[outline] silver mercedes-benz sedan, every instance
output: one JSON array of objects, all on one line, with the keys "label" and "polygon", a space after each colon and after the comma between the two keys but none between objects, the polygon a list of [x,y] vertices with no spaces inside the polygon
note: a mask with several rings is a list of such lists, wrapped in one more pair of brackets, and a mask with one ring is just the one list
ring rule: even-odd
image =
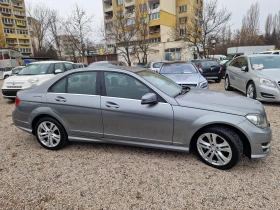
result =
[{"label": "silver mercedes-benz sedan", "polygon": [[229,91],[234,88],[246,94],[246,96],[250,98],[255,99],[262,101],[273,102],[280,102],[280,55],[250,55],[248,56],[242,56],[238,57],[232,61],[229,65],[226,70],[225,85],[225,89]]},{"label": "silver mercedes-benz sedan", "polygon": [[234,166],[244,153],[250,158],[264,158],[270,153],[270,144],[272,136],[264,107],[260,102],[240,96],[196,88],[183,88],[167,78],[150,70],[124,67],[108,67],[96,69],[86,69],[65,72],[36,87],[18,92],[15,102],[16,107],[13,113],[14,124],[19,128],[35,135],[39,143],[47,149],[54,150],[61,148],[70,141],[110,143],[170,150],[184,152],[195,151],[206,164],[219,169],[228,169]]},{"label": "silver mercedes-benz sedan", "polygon": [[190,62],[164,62],[159,72],[161,74],[167,77],[175,82],[179,85],[183,87],[191,87],[189,86],[200,88],[208,89],[208,81],[203,77],[199,71],[195,66],[195,65]]}]

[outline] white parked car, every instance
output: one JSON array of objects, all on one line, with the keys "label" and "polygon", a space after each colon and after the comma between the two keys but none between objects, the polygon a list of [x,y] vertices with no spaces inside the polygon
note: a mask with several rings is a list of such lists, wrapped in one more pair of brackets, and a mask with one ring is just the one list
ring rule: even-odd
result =
[{"label": "white parked car", "polygon": [[5,79],[9,77],[10,76],[18,74],[25,66],[19,66],[17,67],[16,67],[9,71],[4,72],[3,74],[3,78]]},{"label": "white parked car", "polygon": [[16,95],[19,90],[29,88],[35,86],[37,86],[54,77],[56,74],[64,72],[68,70],[71,70],[76,68],[76,67],[72,62],[58,61],[43,61],[41,62],[34,62],[24,68],[17,74],[15,76],[9,77],[5,80],[2,89],[2,93],[4,98],[7,98],[12,99],[16,98]]},{"label": "white parked car", "polygon": [[148,63],[146,67],[151,70],[155,71],[155,72],[159,73],[160,70],[162,66],[164,61],[155,61]]}]

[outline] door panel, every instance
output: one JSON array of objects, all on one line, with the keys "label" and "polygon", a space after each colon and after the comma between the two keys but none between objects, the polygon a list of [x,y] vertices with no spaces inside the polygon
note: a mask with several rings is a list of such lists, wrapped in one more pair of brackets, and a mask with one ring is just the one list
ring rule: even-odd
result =
[{"label": "door panel", "polygon": [[246,77],[248,73],[249,72],[241,71],[241,69],[243,66],[247,66],[248,68],[248,64],[247,59],[246,57],[241,57],[239,61],[240,61],[239,68],[236,68],[236,87],[240,90],[244,92],[246,91]]},{"label": "door panel", "polygon": [[104,85],[106,90],[104,94],[101,98],[101,105],[104,129],[104,137],[107,138],[118,139],[132,141],[153,142],[157,141],[172,144],[173,128],[173,110],[171,105],[167,103],[159,103],[151,105],[142,105],[141,100],[142,96],[153,91],[144,84],[136,79],[132,76],[127,74],[111,72],[104,72]]},{"label": "door panel", "polygon": [[49,105],[53,112],[54,112],[61,117],[63,121],[67,124],[69,130],[69,134],[74,136],[81,137],[103,137],[103,129],[101,112],[100,107],[100,96],[88,95],[71,94],[51,93],[47,93],[47,101]]},{"label": "door panel", "polygon": [[50,107],[56,114],[60,116],[65,123],[66,123],[69,130],[69,134],[74,136],[81,137],[103,137],[103,131],[102,118],[100,106],[101,96],[96,94],[100,92],[97,83],[97,72],[92,71],[90,72],[84,72],[74,73],[67,76],[63,78],[59,81],[53,86],[51,88],[47,94],[47,101]]},{"label": "door panel", "polygon": [[[160,103],[153,105],[142,105],[140,100],[117,98],[102,96],[101,99],[101,106],[103,119],[104,129],[104,137],[107,138],[120,139],[120,140],[152,142],[156,141],[161,142],[172,143],[173,127],[173,111],[171,105],[166,103]],[[108,104],[113,104],[113,106],[108,106]]]}]

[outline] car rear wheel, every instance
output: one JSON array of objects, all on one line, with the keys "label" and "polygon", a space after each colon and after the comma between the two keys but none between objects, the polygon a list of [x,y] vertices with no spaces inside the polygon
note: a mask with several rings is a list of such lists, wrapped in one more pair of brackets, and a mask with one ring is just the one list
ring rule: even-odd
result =
[{"label": "car rear wheel", "polygon": [[220,83],[221,82],[221,78],[217,79],[216,78],[215,83]]},{"label": "car rear wheel", "polygon": [[256,90],[255,86],[253,82],[251,82],[247,85],[246,96],[252,99],[256,99]]},{"label": "car rear wheel", "polygon": [[65,131],[62,125],[57,121],[51,118],[45,117],[47,118],[43,118],[38,121],[35,127],[35,134],[38,142],[45,148],[51,150],[57,150],[61,148],[66,145],[68,141],[66,132]]},{"label": "car rear wheel", "polygon": [[225,79],[225,87],[224,85],[225,89],[225,90],[230,91],[234,89],[230,86],[230,81],[228,76],[226,76]]},{"label": "car rear wheel", "polygon": [[197,135],[196,148],[197,153],[201,160],[205,163],[215,168],[224,170],[229,169],[236,165],[243,153],[243,145],[237,133],[233,130],[226,127],[214,126],[206,129],[201,132]]}]

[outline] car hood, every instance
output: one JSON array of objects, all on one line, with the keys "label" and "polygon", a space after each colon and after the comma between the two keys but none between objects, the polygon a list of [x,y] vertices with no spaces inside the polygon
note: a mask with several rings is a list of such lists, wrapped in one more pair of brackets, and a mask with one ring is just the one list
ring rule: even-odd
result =
[{"label": "car hood", "polygon": [[257,76],[267,78],[272,80],[275,81],[279,82],[280,80],[280,69],[265,69],[261,70],[254,70],[254,72]]},{"label": "car hood", "polygon": [[15,75],[12,77],[6,79],[5,81],[27,81],[32,78],[38,78],[39,80],[43,80],[52,78],[55,75],[53,74],[43,74],[41,75]]},{"label": "car hood", "polygon": [[161,74],[164,75],[166,77],[167,77],[175,82],[179,84],[196,84],[205,80],[207,80],[199,73],[195,74]]},{"label": "car hood", "polygon": [[189,92],[184,95],[180,95],[175,98],[180,106],[191,107],[200,109],[220,112],[237,115],[244,116],[248,114],[260,114],[265,116],[265,111],[263,105],[259,101],[248,98],[242,96],[221,92],[202,89],[191,88]]}]

